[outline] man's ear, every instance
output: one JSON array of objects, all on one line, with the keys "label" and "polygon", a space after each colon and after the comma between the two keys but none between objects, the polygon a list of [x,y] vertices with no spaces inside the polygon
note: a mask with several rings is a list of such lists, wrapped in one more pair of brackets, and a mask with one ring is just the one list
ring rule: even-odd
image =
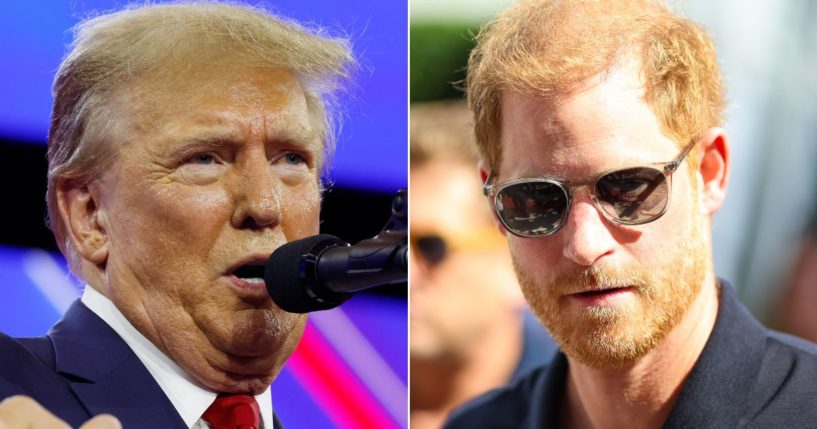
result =
[{"label": "man's ear", "polygon": [[96,265],[104,265],[108,256],[108,239],[105,218],[99,204],[99,194],[94,184],[87,184],[80,181],[68,179],[60,179],[57,184],[57,201],[60,215],[65,226],[66,234],[82,258]]},{"label": "man's ear", "polygon": [[[480,175],[481,183],[486,183],[491,172],[490,167],[482,160],[478,162],[478,169]],[[490,208],[493,218],[495,226],[503,236],[507,236],[507,230],[506,230],[497,216],[492,203],[491,203]]]},{"label": "man's ear", "polygon": [[699,141],[699,184],[702,190],[701,194],[702,209],[711,216],[719,210],[725,199],[728,186],[731,163],[730,145],[724,129],[720,128],[710,128]]}]

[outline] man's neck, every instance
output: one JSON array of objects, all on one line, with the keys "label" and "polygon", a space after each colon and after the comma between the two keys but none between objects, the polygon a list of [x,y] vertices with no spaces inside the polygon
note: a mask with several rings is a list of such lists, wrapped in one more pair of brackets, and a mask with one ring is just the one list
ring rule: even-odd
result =
[{"label": "man's neck", "polygon": [[467,351],[456,356],[437,359],[411,359],[411,416],[412,428],[420,429],[441,427],[450,412],[459,405],[488,390],[501,386],[508,382],[516,367],[523,351],[523,331],[521,314],[510,314],[506,319],[489,325],[490,329],[469,347]]},{"label": "man's neck", "polygon": [[631,365],[614,369],[602,369],[589,367],[568,357],[569,367],[566,385],[565,405],[562,426],[570,428],[591,428],[600,429],[625,427],[632,428],[660,428],[668,417],[679,395],[684,382],[701,353],[713,329],[717,315],[719,289],[712,275],[707,281],[682,320],[657,347]]}]

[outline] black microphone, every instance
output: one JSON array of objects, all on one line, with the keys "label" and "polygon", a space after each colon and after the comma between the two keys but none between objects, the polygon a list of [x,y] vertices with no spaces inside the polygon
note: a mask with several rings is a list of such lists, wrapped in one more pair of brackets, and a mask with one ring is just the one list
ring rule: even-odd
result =
[{"label": "black microphone", "polygon": [[407,275],[407,243],[375,238],[362,241],[353,246],[332,235],[322,234],[287,243],[274,251],[267,263],[264,276],[268,292],[277,306],[288,312],[303,313],[334,308],[344,302],[356,292],[379,286],[405,283]]},{"label": "black microphone", "polygon": [[379,286],[404,284],[407,280],[407,193],[405,189],[399,191],[392,203],[391,216],[382,231],[374,238],[363,240],[352,246],[334,236],[325,234],[305,238],[288,243],[275,250],[266,264],[264,275],[266,286],[269,294],[278,307],[288,312],[303,313],[334,308],[348,299],[356,292]]}]

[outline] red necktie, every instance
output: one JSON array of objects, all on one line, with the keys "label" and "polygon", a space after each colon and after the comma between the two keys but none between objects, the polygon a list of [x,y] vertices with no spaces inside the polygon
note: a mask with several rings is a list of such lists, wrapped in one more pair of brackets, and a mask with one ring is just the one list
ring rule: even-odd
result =
[{"label": "red necktie", "polygon": [[209,423],[212,429],[258,429],[260,426],[260,409],[254,397],[249,395],[219,395],[211,405],[205,412],[202,417],[205,421]]}]

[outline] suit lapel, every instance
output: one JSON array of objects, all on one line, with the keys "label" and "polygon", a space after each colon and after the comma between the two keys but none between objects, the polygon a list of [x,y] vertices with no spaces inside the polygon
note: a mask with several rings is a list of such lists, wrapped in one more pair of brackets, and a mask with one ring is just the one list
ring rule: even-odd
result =
[{"label": "suit lapel", "polygon": [[185,424],[167,397],[141,362],[122,339],[103,321],[80,302],[76,300],[68,310],[63,318],[48,334],[54,345],[56,371],[70,379],[71,388],[90,415],[109,413],[115,415],[125,427],[185,428]]}]

